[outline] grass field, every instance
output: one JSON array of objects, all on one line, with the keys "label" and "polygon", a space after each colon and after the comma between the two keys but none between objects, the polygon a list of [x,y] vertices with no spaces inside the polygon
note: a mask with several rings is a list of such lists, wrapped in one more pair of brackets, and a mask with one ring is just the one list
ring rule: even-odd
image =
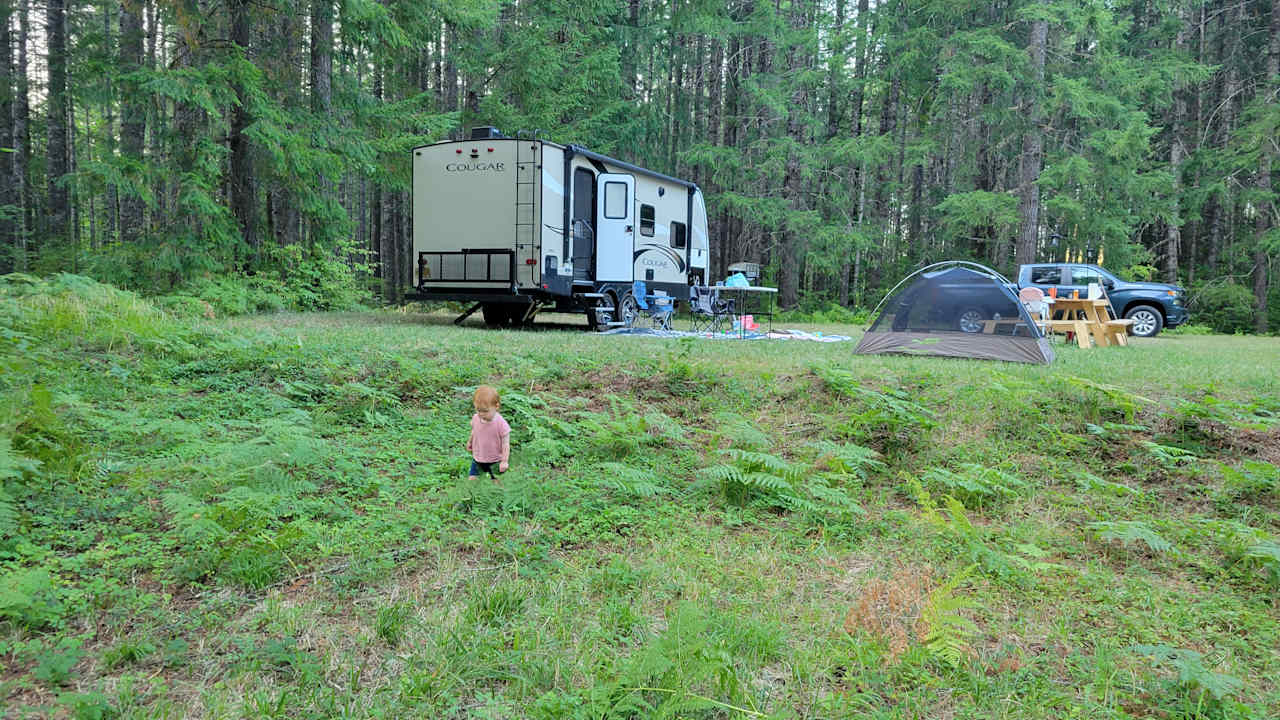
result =
[{"label": "grass field", "polygon": [[[1091,352],[1060,344],[1050,368],[931,358],[853,356],[853,343],[691,341],[601,336],[570,330],[497,331],[404,312],[260,316],[228,320],[170,318],[136,297],[82,280],[0,283],[0,714],[6,717],[571,718],[1277,718],[1280,704],[1280,338],[1169,335]],[[465,480],[470,388],[495,384],[513,430],[512,470],[498,482]],[[805,326],[857,337],[854,326]]]}]

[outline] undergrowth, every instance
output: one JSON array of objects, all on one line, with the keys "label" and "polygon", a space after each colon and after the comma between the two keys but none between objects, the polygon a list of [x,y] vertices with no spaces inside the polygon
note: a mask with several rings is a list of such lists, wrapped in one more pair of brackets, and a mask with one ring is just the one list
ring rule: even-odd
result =
[{"label": "undergrowth", "polygon": [[[1253,359],[1221,370],[1218,338],[1183,337],[1090,355],[1067,348],[1051,370],[921,358],[853,358],[848,344],[686,343],[559,332],[485,332],[397,314],[303,315],[222,322],[187,301],[158,303],[77,277],[6,277],[0,285],[0,641],[6,717],[509,717],[554,718],[928,717],[1274,717],[1280,710],[1274,653],[1280,585],[1280,478],[1270,447],[1280,412],[1275,375],[1248,369],[1280,362],[1273,340],[1237,339]],[[480,383],[496,385],[513,432],[511,470],[496,480],[466,480],[470,392]]]}]

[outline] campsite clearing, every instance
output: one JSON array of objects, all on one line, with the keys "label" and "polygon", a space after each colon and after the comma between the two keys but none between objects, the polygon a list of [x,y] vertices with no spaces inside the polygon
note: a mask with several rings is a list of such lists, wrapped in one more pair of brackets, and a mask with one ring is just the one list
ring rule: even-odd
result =
[{"label": "campsite clearing", "polygon": [[[192,324],[69,296],[24,305],[14,329],[29,351],[8,358],[3,388],[14,473],[5,483],[22,543],[6,529],[5,596],[27,598],[2,606],[5,716],[70,715],[103,707],[124,717],[764,717],[1274,717],[1280,714],[1280,559],[1266,554],[1280,536],[1280,342],[1273,338],[1165,334],[1118,350],[1059,346],[1051,367],[929,357],[853,356],[850,343],[706,342],[451,326],[449,316],[378,313],[267,316]],[[513,431],[512,471],[497,485],[463,478],[469,386],[497,384]],[[828,334],[861,334],[851,326],[802,326]]]}]

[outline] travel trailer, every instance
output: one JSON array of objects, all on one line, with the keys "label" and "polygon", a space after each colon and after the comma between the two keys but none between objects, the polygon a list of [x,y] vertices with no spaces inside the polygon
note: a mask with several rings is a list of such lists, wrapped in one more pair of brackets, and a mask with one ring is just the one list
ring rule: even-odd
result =
[{"label": "travel trailer", "polygon": [[706,283],[709,254],[706,210],[702,191],[694,184],[572,145],[562,145],[525,132],[509,138],[490,126],[473,129],[468,140],[442,142],[413,149],[413,246],[416,287],[408,299],[468,301],[474,304],[457,322],[479,309],[488,325],[528,323],[541,310],[585,313],[590,326],[602,329],[628,323],[640,306],[633,293],[642,281],[646,296],[666,295],[676,302],[689,299],[689,285]]}]

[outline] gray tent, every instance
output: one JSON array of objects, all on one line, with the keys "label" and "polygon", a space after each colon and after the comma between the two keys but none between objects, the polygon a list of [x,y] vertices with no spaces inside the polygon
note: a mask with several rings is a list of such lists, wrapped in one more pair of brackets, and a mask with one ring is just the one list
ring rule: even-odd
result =
[{"label": "gray tent", "polygon": [[997,272],[981,265],[960,261],[948,261],[928,266],[914,272],[894,287],[877,308],[880,312],[857,346],[855,353],[866,354],[894,353],[959,357],[1046,364],[1053,362],[1054,355],[1042,333],[1016,295],[1016,287]]}]

